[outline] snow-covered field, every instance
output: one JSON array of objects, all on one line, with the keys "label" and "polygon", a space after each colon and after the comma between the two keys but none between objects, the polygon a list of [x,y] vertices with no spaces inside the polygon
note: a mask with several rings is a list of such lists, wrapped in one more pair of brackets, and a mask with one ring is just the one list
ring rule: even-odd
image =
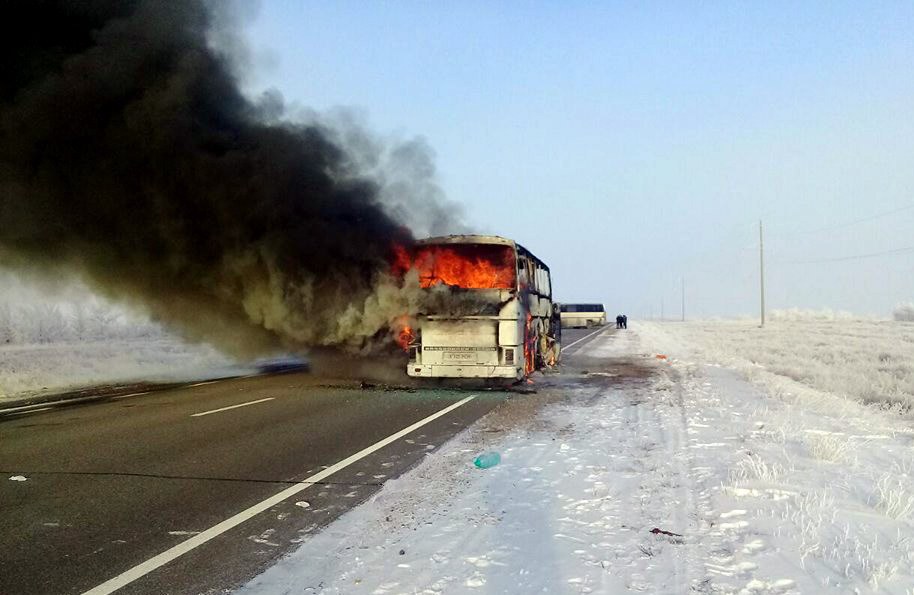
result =
[{"label": "snow-covered field", "polygon": [[[640,328],[643,336],[652,340],[660,350],[687,349],[700,359],[733,367],[777,394],[794,397],[809,404],[820,399],[819,391],[862,402],[903,409],[914,407],[914,323],[871,319],[855,319],[848,316],[817,317],[810,314],[793,316],[789,311],[780,313],[762,329],[755,320],[671,323],[643,323]],[[834,406],[834,400],[826,397],[827,406]]]},{"label": "snow-covered field", "polygon": [[0,402],[13,400],[87,386],[138,381],[176,381],[227,376],[236,373],[231,360],[209,347],[188,344],[172,337],[156,336],[124,339],[73,340],[19,345],[0,345]]},{"label": "snow-covered field", "polygon": [[[848,335],[855,350],[872,343],[874,331],[883,329],[888,337],[868,359],[857,362],[848,350],[841,358],[868,375],[882,351],[900,359],[910,347],[891,343],[910,330],[875,326],[867,334],[840,326],[774,331],[783,338],[755,351],[738,337],[752,328],[707,330],[712,339],[692,339],[684,327],[656,324],[598,336],[588,349],[590,360],[566,370],[558,380],[541,379],[539,396],[516,398],[444,446],[409,473],[386,484],[376,496],[304,542],[299,549],[242,589],[242,593],[725,593],[912,592],[914,547],[910,536],[914,511],[914,428],[899,412],[862,405],[865,393],[854,387],[854,398],[825,392],[833,380],[802,372],[805,360],[825,371],[823,359],[795,344],[802,339],[812,345]],[[501,464],[484,471],[473,466],[474,456],[489,449],[501,453]],[[733,369],[718,362],[711,347],[730,354]],[[807,355],[787,370],[787,349]]]},{"label": "snow-covered field", "polygon": [[137,382],[178,381],[218,377],[250,372],[248,368],[236,368],[233,361],[208,346],[190,344],[171,334],[142,314],[105,300],[77,281],[50,284],[22,278],[0,268],[0,403],[90,386]]}]

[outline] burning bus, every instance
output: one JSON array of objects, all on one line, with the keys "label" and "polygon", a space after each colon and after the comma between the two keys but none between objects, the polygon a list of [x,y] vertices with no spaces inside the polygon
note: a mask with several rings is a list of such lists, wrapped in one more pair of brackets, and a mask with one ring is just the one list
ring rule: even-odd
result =
[{"label": "burning bus", "polygon": [[496,236],[455,235],[419,240],[410,250],[402,249],[398,255],[398,267],[402,271],[413,269],[418,273],[420,286],[426,294],[415,328],[406,329],[401,337],[409,355],[407,374],[414,377],[522,379],[535,370],[556,363],[559,357],[561,328],[557,304],[553,304],[550,271],[542,261],[514,241]]}]

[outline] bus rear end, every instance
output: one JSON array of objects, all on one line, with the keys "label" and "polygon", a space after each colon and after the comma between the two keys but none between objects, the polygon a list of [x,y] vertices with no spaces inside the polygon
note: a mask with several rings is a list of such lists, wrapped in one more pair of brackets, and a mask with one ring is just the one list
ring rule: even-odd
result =
[{"label": "bus rear end", "polygon": [[428,291],[427,308],[419,318],[409,349],[408,375],[413,377],[521,379],[525,375],[524,342],[524,326],[517,298],[516,250],[513,242],[499,238],[487,238],[483,241],[476,237],[457,236],[419,242],[411,256],[410,267],[418,270],[421,287]]},{"label": "bus rear end", "polygon": [[407,371],[410,376],[420,377],[475,378],[492,378],[521,379],[525,374],[522,342],[518,340],[518,320],[472,319],[449,320],[426,316],[421,322],[417,342],[411,350]]}]

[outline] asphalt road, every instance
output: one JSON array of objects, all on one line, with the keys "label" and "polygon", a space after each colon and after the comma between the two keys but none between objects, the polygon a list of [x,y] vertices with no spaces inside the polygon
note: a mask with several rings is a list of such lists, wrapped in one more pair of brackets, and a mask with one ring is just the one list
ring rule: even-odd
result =
[{"label": "asphalt road", "polygon": [[[511,393],[491,391],[357,389],[322,385],[305,373],[228,380],[76,405],[0,415],[0,594],[51,593],[83,593],[118,578],[97,592],[140,593],[218,593],[237,586],[269,565],[295,545],[377,491],[384,481],[405,472],[446,440],[507,399]],[[562,339],[566,346],[569,359],[584,348],[592,331],[571,330]],[[414,424],[422,425],[409,432],[400,432]]]}]

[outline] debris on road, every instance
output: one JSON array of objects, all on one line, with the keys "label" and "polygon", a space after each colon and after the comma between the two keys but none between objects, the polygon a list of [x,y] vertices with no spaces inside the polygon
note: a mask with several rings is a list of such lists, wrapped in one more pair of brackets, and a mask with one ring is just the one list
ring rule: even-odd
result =
[{"label": "debris on road", "polygon": [[474,464],[477,468],[486,469],[496,466],[500,463],[500,454],[496,452],[487,452],[480,455],[474,460]]},{"label": "debris on road", "polygon": [[9,479],[11,481],[23,482],[27,481],[27,477],[20,475],[10,476]]}]

